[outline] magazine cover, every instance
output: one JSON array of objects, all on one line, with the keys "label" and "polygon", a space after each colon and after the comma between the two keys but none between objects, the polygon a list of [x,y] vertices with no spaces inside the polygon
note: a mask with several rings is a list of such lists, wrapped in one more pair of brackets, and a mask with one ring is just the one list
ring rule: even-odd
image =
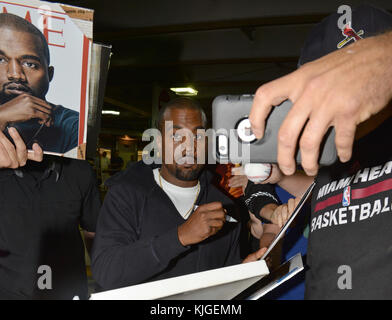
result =
[{"label": "magazine cover", "polygon": [[87,132],[87,121],[89,106],[89,80],[92,39],[92,28],[93,14],[92,10],[55,3],[33,0],[21,0],[17,1],[0,1],[0,124],[0,128],[6,135],[8,126],[16,127],[29,149],[37,142],[47,154],[61,155],[67,157],[85,159]]}]

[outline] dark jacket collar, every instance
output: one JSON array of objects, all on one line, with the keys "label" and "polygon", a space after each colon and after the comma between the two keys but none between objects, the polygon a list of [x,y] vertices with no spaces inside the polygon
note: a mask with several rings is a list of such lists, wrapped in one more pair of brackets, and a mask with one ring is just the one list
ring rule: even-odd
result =
[{"label": "dark jacket collar", "polygon": [[48,178],[52,173],[55,174],[56,183],[58,181],[62,172],[62,158],[50,156],[45,156],[42,163],[35,163],[29,160],[25,166],[15,169],[0,169],[0,177],[11,176],[9,175],[14,175],[22,179],[26,173],[27,175],[32,168],[38,166],[42,167],[43,174],[39,180],[39,182],[44,180]]}]

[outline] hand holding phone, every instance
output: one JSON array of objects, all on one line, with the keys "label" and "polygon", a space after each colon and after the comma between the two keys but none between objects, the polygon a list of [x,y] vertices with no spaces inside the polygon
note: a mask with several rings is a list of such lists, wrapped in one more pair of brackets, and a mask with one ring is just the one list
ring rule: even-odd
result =
[{"label": "hand holding phone", "polygon": [[[225,163],[229,162],[234,163],[277,163],[278,135],[279,128],[292,106],[292,102],[288,99],[278,106],[273,107],[266,121],[265,132],[263,138],[258,140],[252,132],[250,122],[248,117],[253,103],[253,95],[223,95],[215,98],[212,105],[212,118],[213,128],[216,133],[216,150],[212,150],[218,162]],[[319,165],[329,165],[335,162],[337,158],[337,154],[334,139],[335,133],[331,127],[324,139],[320,149]],[[298,145],[295,158],[298,165],[301,163],[301,157]]]}]

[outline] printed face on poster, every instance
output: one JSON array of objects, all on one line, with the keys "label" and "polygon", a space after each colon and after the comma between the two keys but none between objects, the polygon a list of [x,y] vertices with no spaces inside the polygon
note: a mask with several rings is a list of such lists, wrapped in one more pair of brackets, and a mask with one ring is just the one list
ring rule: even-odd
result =
[{"label": "printed face on poster", "polygon": [[45,153],[61,155],[74,158],[84,159],[87,133],[90,52],[92,43],[92,23],[93,11],[61,4],[34,0],[21,0],[17,1],[0,1],[0,128],[7,134],[7,127],[15,127],[30,150],[35,141],[42,147]]}]

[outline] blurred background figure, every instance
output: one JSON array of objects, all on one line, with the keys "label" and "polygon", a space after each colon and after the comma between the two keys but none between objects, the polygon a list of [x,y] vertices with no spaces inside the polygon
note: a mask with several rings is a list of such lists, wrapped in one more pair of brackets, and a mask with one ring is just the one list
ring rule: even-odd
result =
[{"label": "blurred background figure", "polygon": [[101,180],[101,186],[104,186],[104,184],[107,178],[109,178],[109,170],[110,160],[107,156],[107,152],[105,150],[102,154],[102,156],[100,159]]},{"label": "blurred background figure", "polygon": [[111,176],[122,170],[124,164],[124,160],[119,156],[119,152],[117,149],[113,154],[110,160],[110,176]]}]

